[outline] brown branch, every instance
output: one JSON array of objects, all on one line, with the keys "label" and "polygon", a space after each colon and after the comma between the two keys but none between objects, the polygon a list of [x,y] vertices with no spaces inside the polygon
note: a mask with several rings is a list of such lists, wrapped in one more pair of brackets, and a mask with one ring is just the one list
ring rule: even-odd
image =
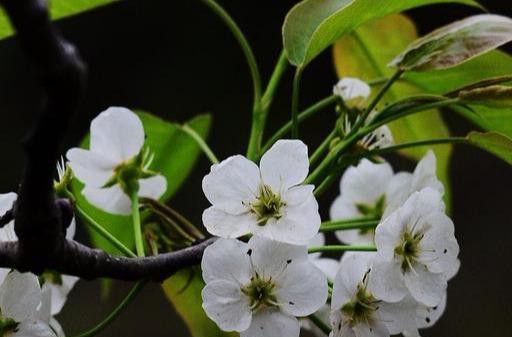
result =
[{"label": "brown branch", "polygon": [[71,220],[72,211],[68,202],[56,200],[53,185],[55,165],[62,150],[63,140],[73,116],[79,104],[85,86],[86,70],[79,54],[73,45],[66,41],[49,20],[46,0],[0,0],[0,4],[4,9],[17,33],[17,38],[26,56],[38,69],[40,83],[45,94],[41,112],[24,142],[26,162],[18,198],[13,210],[0,218],[3,224],[15,219],[15,230],[20,242],[0,242],[0,267],[40,273],[47,269],[88,279],[104,277],[126,280],[150,279],[159,280],[166,278],[182,268],[199,263],[204,249],[215,239],[211,239],[194,246],[183,250],[154,257],[140,258],[115,257],[104,252],[86,247],[76,242],[65,239],[65,231]]}]

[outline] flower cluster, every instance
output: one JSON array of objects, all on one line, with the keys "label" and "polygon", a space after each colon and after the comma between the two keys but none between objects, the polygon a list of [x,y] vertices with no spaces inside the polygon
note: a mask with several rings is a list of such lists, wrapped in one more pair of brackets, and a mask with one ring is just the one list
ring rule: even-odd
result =
[{"label": "flower cluster", "polygon": [[[223,330],[240,332],[241,337],[299,336],[300,327],[325,336],[325,329],[319,329],[318,320],[331,323],[330,337],[387,337],[391,335],[419,336],[418,330],[433,325],[442,314],[446,303],[447,281],[457,273],[460,264],[458,258],[459,247],[454,235],[454,225],[446,214],[442,197],[445,190],[436,175],[436,159],[433,152],[428,152],[413,172],[393,172],[391,165],[381,159],[375,162],[365,159],[347,169],[341,178],[340,193],[330,208],[331,224],[362,220],[376,223],[373,227],[335,231],[336,236],[343,244],[368,245],[368,252],[346,252],[340,260],[322,257],[314,248],[308,256],[308,247],[324,247],[325,236],[319,232],[321,222],[313,185],[303,184],[308,175],[309,166],[307,146],[299,140],[279,140],[262,156],[259,166],[241,155],[233,156],[212,167],[203,180],[203,190],[211,206],[203,212],[203,222],[209,233],[221,237],[205,251],[202,263],[203,278],[206,284],[202,293],[205,313]],[[335,93],[355,106],[368,97],[369,89],[355,79],[344,79],[334,88]],[[392,140],[391,132],[386,128],[381,139]],[[306,320],[314,313],[314,321]],[[351,123],[345,123],[348,133]]]}]

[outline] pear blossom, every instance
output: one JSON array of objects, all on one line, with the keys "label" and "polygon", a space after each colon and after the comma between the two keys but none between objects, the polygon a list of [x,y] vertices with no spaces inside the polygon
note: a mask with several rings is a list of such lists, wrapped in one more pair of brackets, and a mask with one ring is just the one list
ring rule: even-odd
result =
[{"label": "pear blossom", "polygon": [[50,311],[49,298],[43,299],[43,294],[40,287],[38,279],[35,275],[28,273],[20,273],[16,271],[11,271],[5,278],[0,288],[0,319],[1,323],[0,332],[1,336],[22,337],[58,337],[51,323],[57,323],[51,317]]},{"label": "pear blossom", "polygon": [[309,261],[306,246],[292,245],[271,240],[263,237],[253,236],[247,243],[234,239],[219,239],[205,250],[201,264],[204,280],[206,285],[202,292],[203,306],[206,313],[223,331],[239,331],[241,337],[260,337],[277,336],[298,337],[300,329],[297,317],[303,317],[312,314],[325,304],[328,296],[327,280],[321,271]]},{"label": "pear blossom", "polygon": [[[379,127],[373,131],[364,136],[361,140],[357,142],[357,146],[367,150],[381,149],[390,146],[394,144],[394,139],[392,133],[390,129],[387,125],[384,125]],[[353,121],[348,114],[344,114],[343,124],[341,122],[341,130],[343,134],[347,135],[352,131],[353,125]],[[370,114],[365,122],[367,123],[373,119],[373,118],[377,113],[376,109]],[[355,118],[355,123],[362,118],[359,114]]]},{"label": "pear blossom", "polygon": [[404,337],[420,337],[418,329],[423,329],[432,327],[439,320],[443,314],[446,308],[447,300],[446,293],[439,304],[435,306],[431,307],[418,303],[416,310],[416,329],[411,329],[403,332]]},{"label": "pear blossom", "polygon": [[[51,295],[51,314],[54,315],[58,314],[62,309],[67,299],[69,293],[79,279],[76,276],[62,275],[53,271],[46,271],[41,275],[40,279],[43,283],[43,287]],[[0,229],[0,242],[18,241],[14,228],[14,221],[12,221]],[[6,194],[0,194],[0,215],[11,209],[17,198],[17,193],[8,193]],[[72,221],[66,232],[66,239],[73,239],[76,231],[76,222],[74,218]],[[0,268],[0,284],[4,281],[5,277],[9,274],[10,269],[5,268]]]},{"label": "pear blossom", "polygon": [[350,107],[357,107],[369,97],[371,93],[371,89],[369,85],[365,82],[357,78],[345,77],[340,79],[337,84],[333,88],[333,94],[343,99],[345,104]]},{"label": "pear blossom", "polygon": [[372,272],[372,260],[375,253],[359,253],[349,252],[342,256],[340,270],[336,276],[334,283],[331,304],[331,319],[332,331],[329,337],[385,337],[415,328],[415,314],[416,303],[410,300],[406,300],[394,303],[384,301],[376,295],[370,281],[373,277]]},{"label": "pear blossom", "polygon": [[211,167],[211,172],[205,176],[202,183],[203,191],[212,206],[203,212],[203,222],[207,230],[213,235],[226,238],[236,238],[249,233],[288,243],[306,245],[317,234],[321,221],[318,209],[318,204],[313,194],[314,185],[301,185],[308,174],[309,164],[307,146],[299,140],[279,140],[262,156],[259,168],[255,163],[240,155],[232,156],[218,164]]},{"label": "pear blossom", "polygon": [[148,170],[151,163],[151,156],[143,148],[145,136],[142,123],[136,114],[126,108],[118,107],[111,107],[97,116],[91,123],[90,132],[90,149],[72,148],[66,154],[75,177],[85,184],[82,193],[91,204],[110,213],[127,215],[131,213],[131,204],[127,189],[133,189],[132,183],[138,184],[138,196],[158,199],[166,191],[167,183],[164,177]]},{"label": "pear blossom", "polygon": [[439,192],[431,188],[426,188],[418,192],[413,193],[401,207],[392,213],[376,227],[375,241],[377,252],[372,271],[377,281],[373,285],[376,295],[385,300],[393,302],[402,300],[409,294],[417,301],[431,308],[440,304],[446,291],[448,279],[456,273],[460,263],[458,259],[459,247],[454,234],[454,225],[450,218],[444,213],[445,207]]},{"label": "pear blossom", "polygon": [[[429,151],[418,163],[413,173],[405,172],[394,173],[392,168],[387,162],[379,163],[374,163],[366,159],[361,160],[357,166],[352,166],[347,169],[342,177],[340,184],[340,194],[333,203],[330,209],[330,219],[339,220],[366,217],[374,218],[378,220],[386,218],[389,214],[401,206],[411,194],[424,188],[429,187],[437,190],[440,194],[444,194],[444,188],[436,175],[436,159],[433,152]],[[334,233],[340,241],[351,244],[373,244],[374,238],[374,230],[345,230]]]}]

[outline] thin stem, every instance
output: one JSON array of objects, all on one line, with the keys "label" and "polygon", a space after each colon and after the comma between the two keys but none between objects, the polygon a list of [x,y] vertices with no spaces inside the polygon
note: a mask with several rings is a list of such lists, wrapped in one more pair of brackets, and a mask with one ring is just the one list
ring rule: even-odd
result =
[{"label": "thin stem", "polygon": [[254,97],[254,106],[260,103],[261,95],[261,78],[257,62],[251,47],[240,28],[227,12],[214,0],[201,0],[223,21],[233,34],[240,46],[245,56],[250,69],[250,71],[253,83]]},{"label": "thin stem", "polygon": [[[322,110],[330,105],[335,103],[338,99],[336,95],[332,95],[327,97],[316,103],[300,113],[298,116],[298,122],[300,123],[309,118],[313,116],[318,112]],[[284,137],[291,130],[292,126],[292,122],[290,121],[284,125],[267,141],[262,150],[262,153],[266,152],[276,141]]]},{"label": "thin stem", "polygon": [[298,67],[296,70],[293,81],[292,102],[292,119],[291,117],[292,123],[292,132],[291,136],[295,139],[299,137],[299,121],[298,117],[299,111],[299,103],[300,83],[302,75],[302,68]]},{"label": "thin stem", "polygon": [[393,75],[384,85],[374,98],[370,103],[364,112],[359,122],[360,125],[354,126],[354,129],[356,129],[365,122],[367,118],[387,92],[395,82],[395,81],[399,79],[403,73],[403,71],[401,70],[397,70]]},{"label": "thin stem", "polygon": [[377,251],[377,248],[374,246],[366,246],[346,245],[328,245],[324,246],[310,247],[308,250],[309,253],[333,252],[354,251],[367,252],[373,251]]},{"label": "thin stem", "polygon": [[144,246],[142,238],[142,231],[140,218],[139,203],[138,194],[136,189],[130,193],[132,209],[132,217],[134,234],[137,256],[140,257],[144,257],[145,255]]},{"label": "thin stem", "polygon": [[332,174],[330,174],[315,188],[314,192],[314,196],[317,198],[321,196],[332,184],[335,180],[336,179],[336,175]]},{"label": "thin stem", "polygon": [[213,164],[218,164],[219,160],[205,141],[196,131],[186,124],[185,124],[181,126],[181,129],[186,133],[193,139],[195,140],[198,145],[202,150],[211,162]]},{"label": "thin stem", "polygon": [[274,97],[277,88],[283,75],[288,68],[289,64],[286,54],[283,49],[280,55],[278,61],[276,65],[269,81],[266,89],[261,100],[262,106],[263,111],[267,111]]},{"label": "thin stem", "polygon": [[313,323],[324,333],[328,336],[330,334],[331,330],[331,329],[328,324],[327,324],[320,319],[316,314],[313,314],[307,317],[311,320],[312,324]]},{"label": "thin stem", "polygon": [[80,206],[76,205],[74,209],[78,212],[79,216],[86,220],[86,221],[91,227],[95,231],[103,237],[116,248],[125,255],[129,257],[137,257],[137,255],[135,254],[120,241],[103,227],[99,224],[83,210]]},{"label": "thin stem", "polygon": [[363,153],[362,156],[367,157],[386,154],[403,149],[423,146],[443,144],[448,144],[467,143],[467,139],[463,137],[446,137],[448,138],[443,138],[412,142],[400,144],[378,149],[376,149]]},{"label": "thin stem", "polygon": [[322,156],[328,151],[332,141],[336,136],[336,130],[333,130],[320,145],[311,156],[309,160],[310,162],[310,166],[312,166],[318,161],[319,161]]},{"label": "thin stem", "polygon": [[102,331],[122,313],[136,297],[141,291],[148,282],[147,280],[143,280],[136,283],[127,295],[117,307],[102,321],[91,329],[87,331],[74,336],[75,337],[91,337],[96,335]]},{"label": "thin stem", "polygon": [[322,223],[320,228],[320,232],[340,231],[344,230],[363,229],[370,229],[375,228],[378,224],[380,220],[373,219],[363,220],[357,219],[353,219],[355,220],[350,220],[330,221]]}]

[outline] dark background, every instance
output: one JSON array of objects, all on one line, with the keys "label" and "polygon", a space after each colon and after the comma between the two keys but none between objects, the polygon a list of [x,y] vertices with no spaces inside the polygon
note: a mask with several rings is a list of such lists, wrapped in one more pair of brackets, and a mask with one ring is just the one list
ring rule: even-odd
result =
[{"label": "dark background", "polygon": [[[214,114],[214,125],[209,142],[220,158],[245,151],[250,126],[251,84],[244,59],[230,33],[216,17],[198,1],[183,1],[154,0],[150,1],[124,1],[58,22],[66,37],[77,45],[89,66],[90,75],[87,93],[69,138],[70,147],[86,133],[90,119],[109,106],[118,105],[147,110],[173,120],[183,121],[199,113],[209,111]],[[512,315],[512,293],[510,289],[512,222],[510,190],[512,186],[510,167],[500,160],[473,148],[456,146],[451,173],[454,194],[453,215],[461,248],[462,267],[457,277],[451,282],[447,312],[435,327],[424,332],[424,336],[478,336],[501,337],[510,335],[510,319]],[[40,92],[32,77],[32,68],[26,63],[13,38],[0,43],[0,147],[3,152],[0,179],[0,192],[16,190],[23,164],[20,142],[32,119],[40,101]],[[246,32],[258,58],[264,78],[268,77],[281,48],[280,28],[285,14],[295,2],[288,0],[232,1],[224,0],[224,5]],[[188,336],[183,325],[156,285],[150,285],[132,306],[100,336]],[[63,313],[58,317],[70,336],[92,326],[110,312],[129,288],[128,284],[116,283],[109,300],[100,299],[100,282],[80,282],[74,290]],[[315,101],[329,93],[336,78],[328,51],[309,66],[304,76],[301,103],[305,105]],[[207,204],[200,187],[200,181],[210,165],[203,157],[188,182],[174,199],[175,206],[196,222],[200,222],[200,214]],[[421,33],[477,11],[456,5],[425,7],[408,13],[417,21]],[[288,118],[291,74],[287,73],[269,124],[274,129]],[[303,131],[311,145],[318,144],[330,125],[325,120],[317,119],[308,124]],[[510,3],[504,0],[482,0],[483,4],[492,12],[512,15]],[[447,122],[455,134],[461,134],[470,127],[459,118],[450,117]],[[333,189],[319,200],[325,205],[329,205],[337,191]],[[395,160],[398,168],[412,169],[412,163]],[[79,236],[83,241],[87,238],[81,228]]]}]

